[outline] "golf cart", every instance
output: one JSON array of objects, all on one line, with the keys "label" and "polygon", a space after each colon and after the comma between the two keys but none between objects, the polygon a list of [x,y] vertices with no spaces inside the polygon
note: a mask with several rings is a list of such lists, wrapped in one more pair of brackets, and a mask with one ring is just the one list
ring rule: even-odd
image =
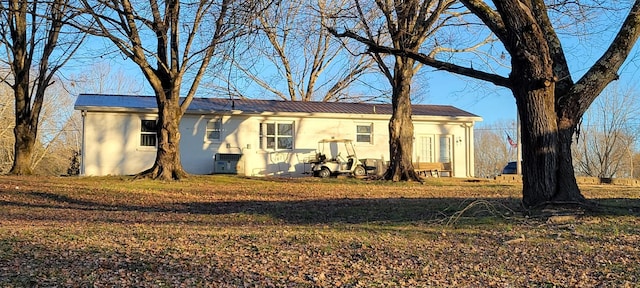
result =
[{"label": "golf cart", "polygon": [[316,159],[313,161],[312,170],[313,175],[317,177],[326,178],[332,175],[347,174],[354,176],[363,176],[367,174],[365,168],[356,155],[354,146],[351,139],[323,139],[318,142],[318,149],[316,155]]}]

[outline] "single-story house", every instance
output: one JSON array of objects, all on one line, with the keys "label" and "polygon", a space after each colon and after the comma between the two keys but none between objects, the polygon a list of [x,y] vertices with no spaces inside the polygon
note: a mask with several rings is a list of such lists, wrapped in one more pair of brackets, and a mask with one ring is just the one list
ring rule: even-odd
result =
[{"label": "single-story house", "polygon": [[[180,123],[181,138],[180,150],[183,167],[190,174],[235,173],[250,176],[297,176],[308,175],[310,159],[314,159],[320,139],[353,139],[358,157],[389,160],[388,125],[392,110],[391,104],[340,103],[336,102],[299,102],[267,100],[210,98],[194,98]],[[156,156],[156,133],[157,107],[155,97],[146,96],[80,94],[74,108],[81,111],[83,121],[81,161],[81,175],[128,175],[138,173],[152,166]],[[435,105],[412,105],[415,138],[413,162],[436,162],[449,163],[452,177],[472,177],[474,172],[474,123],[483,120],[478,116],[451,106]]]}]

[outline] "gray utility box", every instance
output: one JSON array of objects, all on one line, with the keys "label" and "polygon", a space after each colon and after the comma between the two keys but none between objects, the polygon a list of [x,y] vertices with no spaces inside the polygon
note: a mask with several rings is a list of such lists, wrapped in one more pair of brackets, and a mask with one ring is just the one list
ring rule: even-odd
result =
[{"label": "gray utility box", "polygon": [[238,174],[238,165],[241,158],[243,154],[221,153],[216,153],[214,159],[214,174]]},{"label": "gray utility box", "polygon": [[366,172],[367,175],[374,175],[381,176],[385,173],[388,166],[388,164],[385,164],[384,160],[382,159],[367,158],[365,159],[360,159],[361,163],[364,165]]}]

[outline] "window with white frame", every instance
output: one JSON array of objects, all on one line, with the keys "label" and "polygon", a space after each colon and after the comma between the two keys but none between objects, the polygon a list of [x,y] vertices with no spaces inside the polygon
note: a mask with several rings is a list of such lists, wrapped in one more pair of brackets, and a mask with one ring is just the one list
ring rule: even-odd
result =
[{"label": "window with white frame", "polygon": [[413,147],[414,155],[414,162],[436,162],[434,153],[435,149],[434,140],[435,135],[426,135],[416,135],[414,142],[414,149]]},{"label": "window with white frame", "polygon": [[372,143],[372,138],[373,140],[372,134],[373,130],[372,128],[373,124],[357,124],[356,127],[356,142],[361,143]]},{"label": "window with white frame", "polygon": [[260,141],[262,149],[273,149],[278,150],[289,149],[293,149],[294,145],[294,126],[293,122],[273,122],[271,123],[260,123]]},{"label": "window with white frame", "polygon": [[215,119],[210,119],[207,123],[205,135],[206,135],[206,140],[209,141],[220,141],[222,136],[222,119],[220,118],[213,118]]},{"label": "window with white frame", "polygon": [[141,122],[140,145],[144,147],[156,147],[157,143],[157,135],[158,125],[157,120],[142,119]]},{"label": "window with white frame", "polygon": [[439,151],[439,162],[446,163],[451,162],[451,152],[452,154],[451,145],[451,138],[453,138],[449,135],[442,135],[440,136]]}]

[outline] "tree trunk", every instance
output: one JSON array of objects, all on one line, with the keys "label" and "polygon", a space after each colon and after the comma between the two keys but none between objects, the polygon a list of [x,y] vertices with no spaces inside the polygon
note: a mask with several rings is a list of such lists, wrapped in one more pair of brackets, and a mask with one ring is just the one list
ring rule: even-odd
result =
[{"label": "tree trunk", "polygon": [[[521,138],[523,155],[523,204],[528,208],[551,200],[556,192],[558,159],[558,138],[556,120],[553,102],[552,88],[514,92],[521,119]],[[517,84],[516,87],[523,87]]]},{"label": "tree trunk", "polygon": [[413,147],[414,128],[411,116],[412,114],[410,95],[410,86],[414,72],[414,60],[404,57],[397,56],[394,71],[393,100],[393,113],[389,123],[389,132],[390,166],[386,172],[384,178],[388,180],[397,181],[405,181],[409,180],[422,181],[414,170],[412,161]]},{"label": "tree trunk", "polygon": [[[560,79],[554,69],[554,61],[558,55],[552,52],[558,47],[550,47],[546,37],[546,27],[535,21],[535,16],[530,12],[536,10],[531,2],[524,3],[516,0],[498,1],[495,6],[502,16],[507,29],[502,36],[505,47],[511,54],[512,71],[510,75],[511,89],[515,97],[521,121],[521,142],[523,146],[523,206],[528,207],[536,207],[556,201],[580,200],[581,195],[575,180],[571,156],[571,142],[575,125],[572,121],[565,121],[569,118],[561,118],[556,94],[561,86],[556,86]],[[537,15],[538,19],[546,19],[546,15]]]},{"label": "tree trunk", "polygon": [[[14,159],[12,167],[8,174],[19,175],[30,175],[33,173],[31,165],[33,150],[36,141],[39,109],[36,111],[31,108],[32,100],[29,96],[29,89],[30,75],[28,70],[22,65],[21,61],[15,60],[21,64],[14,65],[14,71],[15,83],[13,87],[15,102],[15,120],[14,135],[15,139],[14,148]],[[34,108],[41,107],[42,98],[36,97],[33,102]],[[26,62],[25,57],[21,52],[17,55],[22,55],[20,59]],[[31,115],[37,113],[35,117]]]},{"label": "tree trunk", "polygon": [[581,193],[577,184],[573,163],[572,155],[573,155],[571,151],[574,132],[576,127],[576,122],[565,118],[560,118],[558,124],[559,144],[559,152],[557,180],[558,182],[556,192],[552,201],[559,202],[586,202],[586,198]]},{"label": "tree trunk", "polygon": [[36,140],[36,134],[35,129],[31,129],[29,123],[16,123],[14,130],[15,141],[14,148],[14,158],[13,165],[9,173],[15,175],[31,175],[33,172],[31,165],[33,150]]},{"label": "tree trunk", "polygon": [[182,166],[181,162],[179,145],[181,136],[179,129],[179,124],[181,117],[181,110],[179,105],[178,96],[173,97],[164,101],[158,101],[159,117],[158,129],[157,133],[158,139],[158,145],[156,158],[154,164],[151,168],[136,175],[136,177],[143,178],[148,178],[164,180],[179,180],[186,177],[187,175]]},{"label": "tree trunk", "polygon": [[521,119],[521,139],[523,147],[523,206],[528,207],[536,207],[546,204],[569,202],[585,202],[576,181],[571,155],[571,145],[575,128],[575,121],[557,116],[554,89],[554,84],[534,80],[522,81],[517,78],[513,89]]},{"label": "tree trunk", "polygon": [[[521,138],[523,158],[523,206],[528,207],[535,207],[548,202],[555,198],[558,192],[559,150],[559,136],[555,97],[556,88],[552,62],[547,45],[541,32],[536,26],[526,28],[527,33],[514,33],[509,40],[513,41],[512,45],[522,52],[515,55],[512,59],[512,91],[515,98],[521,121]],[[509,19],[518,25],[522,24],[516,19]]]}]

